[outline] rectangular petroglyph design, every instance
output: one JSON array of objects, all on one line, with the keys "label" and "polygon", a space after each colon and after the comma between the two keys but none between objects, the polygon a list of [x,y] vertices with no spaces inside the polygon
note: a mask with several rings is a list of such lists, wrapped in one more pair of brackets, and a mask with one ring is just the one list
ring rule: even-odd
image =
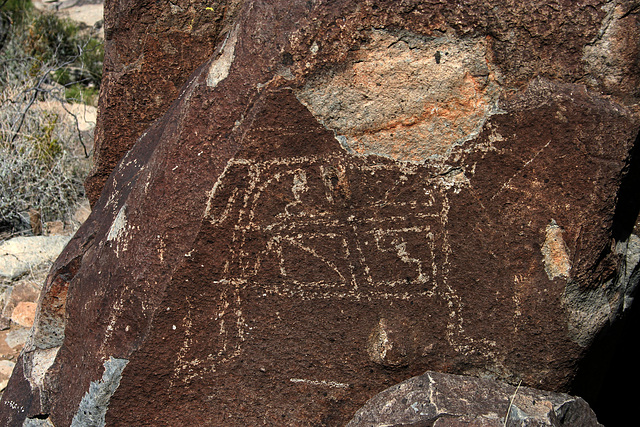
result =
[{"label": "rectangular petroglyph design", "polygon": [[[233,160],[211,192],[206,214],[212,224],[233,229],[229,252],[224,267],[224,278],[234,283],[250,281],[253,286],[262,286],[265,293],[305,299],[347,298],[356,299],[407,299],[418,296],[434,296],[439,286],[444,286],[447,251],[447,238],[443,233],[447,218],[447,198],[437,179],[427,179],[414,167],[389,163],[368,165],[351,163],[335,158],[325,159],[298,158],[258,163]],[[360,201],[356,207],[349,203],[354,192],[362,193],[352,199]]]},{"label": "rectangular petroglyph design", "polygon": [[[335,154],[322,157],[303,157],[271,160],[259,162],[237,159],[231,160],[209,194],[205,215],[207,221],[203,235],[215,250],[203,250],[215,260],[209,283],[217,294],[219,312],[215,315],[212,326],[217,335],[216,353],[209,354],[208,363],[212,369],[237,357],[252,333],[248,325],[252,323],[249,306],[255,307],[256,301],[264,298],[266,302],[286,298],[301,301],[328,300],[365,303],[374,302],[412,301],[446,311],[447,322],[440,334],[460,351],[464,351],[468,343],[464,333],[461,314],[462,300],[447,282],[451,251],[447,231],[449,195],[458,190],[444,177],[423,166],[380,159],[376,161]],[[199,362],[188,363],[188,339],[176,375],[182,370],[197,375]],[[183,326],[189,331],[190,326],[187,321]]]}]

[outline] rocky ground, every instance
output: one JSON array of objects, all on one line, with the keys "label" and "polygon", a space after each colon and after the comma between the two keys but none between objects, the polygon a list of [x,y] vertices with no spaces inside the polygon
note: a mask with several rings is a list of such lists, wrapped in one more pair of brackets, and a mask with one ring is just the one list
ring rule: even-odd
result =
[{"label": "rocky ground", "polygon": [[[56,221],[35,225],[37,235],[41,229],[42,235],[21,236],[15,237],[0,236],[0,395],[6,386],[18,356],[29,336],[34,321],[39,295],[50,267],[71,237],[88,216],[90,212],[89,202],[85,199],[78,205],[74,215],[67,223]],[[90,27],[103,20],[103,5],[101,0],[67,0],[50,2],[39,0],[33,0],[34,6],[41,10],[52,10],[61,15],[82,23]],[[91,138],[96,119],[96,107],[79,104],[71,104],[66,107],[77,117],[80,131]],[[45,110],[54,110],[61,115],[66,116],[58,102],[41,102],[35,107]]]},{"label": "rocky ground", "polygon": [[79,226],[89,216],[90,208],[86,199],[77,209],[71,222],[67,224],[57,221],[44,224],[44,235],[15,237],[0,243],[0,392],[5,388],[18,356],[30,334],[30,330],[33,325],[39,296],[49,268]]}]

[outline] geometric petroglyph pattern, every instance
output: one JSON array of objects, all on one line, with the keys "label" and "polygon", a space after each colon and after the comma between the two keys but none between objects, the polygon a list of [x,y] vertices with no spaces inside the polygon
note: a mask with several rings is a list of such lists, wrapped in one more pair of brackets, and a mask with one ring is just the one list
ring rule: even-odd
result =
[{"label": "geometric petroglyph pattern", "polygon": [[463,332],[460,297],[447,283],[450,251],[446,229],[449,203],[446,195],[453,191],[451,182],[421,166],[384,160],[377,163],[348,156],[332,155],[320,157],[279,158],[260,162],[237,159],[230,161],[209,194],[205,215],[214,230],[220,230],[225,249],[221,255],[219,272],[210,279],[220,290],[220,312],[215,321],[219,326],[218,354],[212,354],[207,364],[213,368],[238,356],[248,335],[242,295],[252,294],[256,299],[275,295],[302,300],[332,299],[337,300],[429,300],[448,310],[448,324],[442,332],[451,345],[464,352],[469,343]]},{"label": "geometric petroglyph pattern", "polygon": [[[279,159],[260,163],[232,160],[211,192],[205,215],[213,224],[234,229],[223,278],[231,282],[251,282],[252,286],[262,285],[265,292],[304,299],[408,299],[419,296],[434,296],[444,284],[447,264],[447,240],[444,234],[447,210],[446,192],[438,187],[439,179],[425,180],[411,164],[401,168],[397,163],[357,164],[336,158],[308,158]],[[354,206],[349,203],[353,192],[367,194],[366,202]],[[236,177],[244,177],[241,184]]]}]

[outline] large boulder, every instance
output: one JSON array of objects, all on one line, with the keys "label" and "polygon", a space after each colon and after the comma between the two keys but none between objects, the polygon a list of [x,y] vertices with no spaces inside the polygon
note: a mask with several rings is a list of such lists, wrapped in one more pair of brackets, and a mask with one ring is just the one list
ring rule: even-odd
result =
[{"label": "large boulder", "polygon": [[432,372],[427,372],[422,375],[408,379],[383,391],[369,400],[364,406],[357,411],[346,427],[421,426],[443,427],[450,426],[498,427],[511,426],[597,427],[601,426],[594,413],[583,399],[560,393],[547,392],[525,387],[513,386],[489,379],[484,379]]},{"label": "large boulder", "polygon": [[[598,335],[632,300],[626,267],[638,261],[630,244],[635,218],[629,203],[636,196],[624,174],[639,168],[630,155],[639,130],[637,81],[638,23],[632,4],[600,1],[566,2],[453,2],[337,1],[330,4],[282,0],[242,2],[212,56],[195,70],[167,111],[142,134],[111,174],[88,219],[56,261],[45,285],[33,331],[0,403],[0,419],[5,426],[47,421],[57,425],[340,425],[346,423],[363,403],[386,387],[429,370],[487,376],[542,389],[569,390],[580,363]],[[102,132],[119,132],[139,119],[137,103],[112,109],[105,102],[117,102],[106,84],[100,109]],[[127,24],[139,33],[155,9],[140,8]],[[163,72],[161,64],[144,78]]]},{"label": "large boulder", "polygon": [[0,277],[13,280],[27,273],[32,269],[47,263],[51,263],[60,253],[64,247],[70,240],[70,236],[58,235],[51,236],[22,236],[13,238],[0,243]]}]

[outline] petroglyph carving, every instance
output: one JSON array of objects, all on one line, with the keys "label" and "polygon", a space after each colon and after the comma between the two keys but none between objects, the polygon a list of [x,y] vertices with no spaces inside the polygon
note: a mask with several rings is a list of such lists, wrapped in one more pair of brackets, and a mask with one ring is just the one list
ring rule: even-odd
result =
[{"label": "petroglyph carving", "polygon": [[[417,170],[406,169],[404,173],[395,165],[385,164],[362,166],[364,173],[359,173],[354,165],[335,158],[329,159],[295,158],[248,165],[243,160],[233,161],[212,192],[207,213],[212,224],[221,226],[234,221],[232,239],[237,249],[231,250],[225,271],[229,276],[225,280],[263,283],[266,292],[309,299],[344,298],[362,299],[393,298],[405,299],[417,296],[432,296],[443,273],[434,262],[435,240],[442,240],[441,209],[447,198],[438,189],[438,180],[425,181],[421,188],[422,194],[410,201],[400,201],[403,190],[416,191]],[[360,186],[370,193],[370,203],[347,208],[346,203],[353,189],[350,183],[356,173],[369,184]],[[368,253],[376,251],[376,257],[386,256],[395,268],[375,268],[367,263]],[[386,180],[391,173],[396,184],[392,188],[377,186],[380,195],[371,190],[383,174]],[[226,185],[224,179],[242,174],[248,177],[243,187]],[[269,272],[268,265],[276,265],[280,276],[279,283],[260,279]],[[257,211],[275,212],[268,221],[256,218]],[[316,266],[314,271],[298,272],[299,264]],[[267,242],[261,248],[251,247],[254,241]]]},{"label": "petroglyph carving", "polygon": [[[321,158],[303,157],[254,162],[238,159],[231,160],[210,192],[205,215],[212,228],[212,238],[229,242],[218,261],[220,267],[214,281],[221,290],[218,304],[222,311],[216,318],[221,338],[219,352],[209,355],[214,367],[238,356],[248,330],[243,313],[241,294],[248,291],[259,297],[281,296],[304,300],[348,299],[353,300],[389,300],[434,299],[450,309],[449,323],[443,333],[455,348],[465,352],[460,299],[447,281],[450,250],[446,230],[449,201],[447,194],[454,191],[449,184],[426,168],[406,163],[383,162],[374,164],[336,155]],[[383,358],[384,364],[396,364],[403,361],[390,361]],[[268,216],[258,214],[270,211]]]}]

